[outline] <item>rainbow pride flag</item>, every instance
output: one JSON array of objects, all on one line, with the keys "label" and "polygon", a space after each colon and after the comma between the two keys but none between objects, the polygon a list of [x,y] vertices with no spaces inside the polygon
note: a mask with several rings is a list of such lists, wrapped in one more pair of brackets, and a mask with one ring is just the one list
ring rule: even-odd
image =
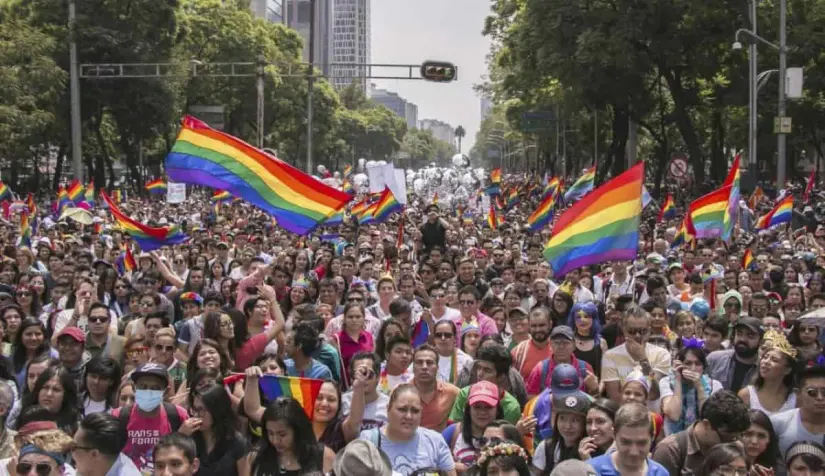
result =
[{"label": "rainbow pride flag", "polygon": [[528,225],[531,232],[538,232],[547,225],[552,220],[556,196],[551,193],[546,195],[544,199],[528,218]]},{"label": "rainbow pride flag", "polygon": [[162,178],[158,178],[145,184],[145,189],[151,193],[160,194],[167,192],[167,186],[165,182]]},{"label": "rainbow pride flag", "polygon": [[414,325],[411,342],[414,349],[419,347],[427,342],[430,334],[428,325],[425,320],[420,320]]},{"label": "rainbow pride flag", "polygon": [[352,185],[352,184],[348,178],[345,178],[342,183],[342,191],[349,194],[353,194],[354,193],[354,189]]},{"label": "rainbow pride flag", "polygon": [[553,228],[552,236],[546,245],[543,254],[550,263],[555,276],[563,276],[575,269],[588,265],[618,260],[631,260],[636,259],[642,207],[641,195],[644,178],[644,163],[640,162],[625,172],[606,183],[566,210],[557,220]]},{"label": "rainbow pride flag", "polygon": [[120,255],[117,259],[116,264],[117,269],[120,275],[122,275],[128,272],[131,272],[137,268],[136,262],[129,248],[127,247],[124,253]]},{"label": "rainbow pride flag", "polygon": [[116,204],[103,191],[100,195],[112,214],[115,221],[120,228],[134,239],[140,246],[143,251],[152,251],[168,245],[179,244],[185,242],[188,238],[180,229],[178,226],[156,227],[150,227],[128,217],[120,211]]},{"label": "rainbow pride flag", "polygon": [[351,175],[352,171],[352,165],[346,165],[343,170],[342,176],[344,177],[342,178],[347,178]]},{"label": "rainbow pride flag", "polygon": [[22,212],[20,220],[20,246],[31,248],[32,242],[31,244],[32,231],[27,212]]},{"label": "rainbow pride flag", "polygon": [[26,200],[28,211],[30,216],[35,217],[37,216],[37,211],[38,209],[35,201],[33,195],[33,193],[29,192],[27,198],[27,202]]},{"label": "rainbow pride flag", "polygon": [[76,179],[72,181],[67,190],[68,198],[72,203],[77,204],[81,199],[84,194],[84,187],[80,184],[79,180]]},{"label": "rainbow pride flag", "polygon": [[510,209],[514,207],[519,201],[519,197],[518,192],[516,188],[513,188],[510,192],[508,197],[507,204],[507,209]]},{"label": "rainbow pride flag", "polygon": [[544,194],[552,194],[557,196],[558,194],[560,182],[558,177],[554,177],[545,184],[544,189]]},{"label": "rainbow pride flag", "polygon": [[232,200],[232,196],[228,191],[224,190],[216,190],[210,199],[212,203],[220,203],[230,201]]},{"label": "rainbow pride flag", "polygon": [[497,230],[500,225],[504,222],[503,217],[499,216],[496,210],[496,206],[491,203],[489,213],[487,217],[487,223],[491,230]]},{"label": "rainbow pride flag", "polygon": [[343,224],[344,216],[344,209],[341,209],[328,218],[324,223],[325,226],[337,226]]},{"label": "rainbow pride flag", "polygon": [[95,200],[95,188],[93,180],[90,180],[85,188],[84,197],[85,201],[91,206],[94,206]]},{"label": "rainbow pride flag", "polygon": [[68,194],[65,188],[61,185],[58,190],[57,201],[57,215],[61,216],[64,210],[71,205],[70,198],[69,200]]},{"label": "rainbow pride flag", "polygon": [[403,210],[403,205],[398,202],[390,189],[386,185],[379,199],[373,212],[373,217],[376,222],[382,222],[387,220],[391,214],[396,212],[401,213]]},{"label": "rainbow pride flag", "polygon": [[740,188],[740,164],[741,156],[737,154],[727,177],[722,187],[730,187],[727,205],[723,219],[724,228],[721,236],[723,240],[728,241],[731,239],[735,226],[738,221],[739,214]]},{"label": "rainbow pride flag", "polygon": [[763,230],[785,223],[791,223],[793,212],[793,196],[788,196],[782,200],[768,213],[760,218],[757,222],[755,228],[758,230]]},{"label": "rainbow pride flag", "polygon": [[351,195],[327,185],[278,159],[257,149],[237,138],[213,129],[203,122],[188,115],[183,121],[183,126],[165,162],[167,175],[173,181],[227,190],[234,196],[244,199],[275,217],[279,226],[290,232],[301,235],[307,235],[352,199]]},{"label": "rainbow pride flag", "polygon": [[746,249],[743,255],[742,262],[742,268],[745,270],[749,270],[752,263],[753,263],[754,259],[752,252],[750,248]]},{"label": "rainbow pride flag", "polygon": [[[580,199],[593,190],[594,186],[596,167],[594,166],[586,170],[583,174],[567,191],[564,195],[564,199],[565,203],[570,203],[576,200]],[[641,189],[639,194],[641,198]]]},{"label": "rainbow pride flag", "polygon": [[7,199],[11,198],[11,191],[9,187],[4,183],[0,180],[0,200]]},{"label": "rainbow pride flag", "polygon": [[375,221],[374,214],[377,208],[378,202],[374,202],[367,207],[361,214],[357,216],[358,224],[361,225],[367,225],[372,223]]},{"label": "rainbow pride flag", "polygon": [[724,217],[727,209],[731,186],[723,186],[723,187],[701,197],[690,204],[688,213],[691,215],[691,219],[695,230],[695,236],[700,239],[721,237],[724,230]]},{"label": "rainbow pride flag", "polygon": [[687,244],[695,247],[696,232],[692,222],[691,216],[688,212],[685,216],[675,237],[671,245],[671,248],[675,248],[681,245]]},{"label": "rainbow pride flag", "polygon": [[259,386],[266,399],[272,402],[279,397],[286,397],[291,398],[297,401],[307,414],[308,418],[312,419],[314,411],[314,405],[324,380],[293,377],[265,375],[259,379]]},{"label": "rainbow pride flag", "polygon": [[668,193],[665,200],[662,205],[658,218],[658,222],[662,222],[663,220],[670,219],[674,218],[676,214],[675,204],[672,195]]},{"label": "rainbow pride flag", "polygon": [[497,169],[493,169],[490,173],[490,180],[492,184],[499,184],[500,186],[502,176],[502,172],[500,168],[495,168]]}]

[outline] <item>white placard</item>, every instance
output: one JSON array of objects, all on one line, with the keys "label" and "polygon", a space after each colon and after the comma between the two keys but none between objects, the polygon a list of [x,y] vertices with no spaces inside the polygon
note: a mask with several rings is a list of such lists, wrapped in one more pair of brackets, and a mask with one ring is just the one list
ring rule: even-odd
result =
[{"label": "white placard", "polygon": [[395,181],[395,188],[391,188],[392,191],[399,203],[406,205],[407,203],[407,195],[406,172],[404,169],[394,169]]},{"label": "white placard", "polygon": [[171,203],[175,204],[184,202],[186,198],[186,184],[180,183],[176,183],[168,182],[167,187],[167,203]]},{"label": "white placard", "polygon": [[367,173],[369,181],[369,189],[370,193],[379,193],[383,191],[385,186],[384,166],[380,165],[374,165],[367,168]]}]

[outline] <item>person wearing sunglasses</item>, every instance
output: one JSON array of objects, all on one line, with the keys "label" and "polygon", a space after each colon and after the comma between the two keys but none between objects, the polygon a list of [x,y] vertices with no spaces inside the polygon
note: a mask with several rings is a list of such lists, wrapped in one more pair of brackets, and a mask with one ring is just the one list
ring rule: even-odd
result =
[{"label": "person wearing sunglasses", "polygon": [[78,430],[74,435],[70,450],[77,473],[86,476],[140,476],[140,472],[130,458],[122,453],[125,439],[120,436],[121,428],[118,419],[107,413],[96,413],[86,416],[81,422]]},{"label": "person wearing sunglasses", "polygon": [[802,371],[798,376],[797,385],[797,407],[777,414],[770,417],[772,423],[778,439],[781,454],[786,455],[793,443],[800,441],[809,441],[820,442],[825,441],[825,366],[815,363]]},{"label": "person wearing sunglasses", "polygon": [[86,335],[86,351],[93,357],[103,356],[112,358],[120,364],[123,360],[126,340],[124,337],[111,333],[110,330],[111,313],[105,304],[98,302],[91,304],[88,319],[88,331]]},{"label": "person wearing sunglasses", "polygon": [[[324,334],[328,342],[333,342],[335,338],[343,329],[345,312],[342,312],[341,314],[331,319],[327,324],[324,330]],[[369,312],[365,312],[365,330],[372,335],[373,339],[376,340],[380,334],[383,321],[374,316]],[[351,289],[346,296],[346,304],[344,308],[351,305],[366,307],[367,301],[367,295],[363,291]]]},{"label": "person wearing sunglasses", "polygon": [[53,451],[50,451],[34,445],[30,444],[21,448],[15,468],[15,473],[19,476],[63,476],[65,460],[61,454]]}]

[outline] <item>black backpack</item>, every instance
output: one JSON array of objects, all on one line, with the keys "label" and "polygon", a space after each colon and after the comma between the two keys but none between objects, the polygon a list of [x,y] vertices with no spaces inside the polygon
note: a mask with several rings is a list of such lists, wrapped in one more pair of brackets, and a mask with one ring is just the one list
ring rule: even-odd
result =
[{"label": "black backpack", "polygon": [[[163,405],[167,415],[167,419],[170,425],[172,432],[176,432],[181,427],[182,421],[178,412],[176,405],[170,403],[164,402]],[[128,405],[121,408],[119,415],[120,428],[123,435],[127,435],[128,423],[131,415],[132,405]]]}]

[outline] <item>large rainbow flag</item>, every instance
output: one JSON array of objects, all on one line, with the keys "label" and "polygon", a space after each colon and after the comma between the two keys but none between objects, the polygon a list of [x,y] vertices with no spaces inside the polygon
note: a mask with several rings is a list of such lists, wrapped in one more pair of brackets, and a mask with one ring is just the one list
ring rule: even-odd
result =
[{"label": "large rainbow flag", "polygon": [[716,190],[697,199],[690,204],[688,212],[691,216],[696,238],[701,239],[722,237],[725,225],[725,214],[728,213],[728,202],[732,185],[728,185]]},{"label": "large rainbow flag", "polygon": [[391,214],[396,212],[401,213],[403,210],[403,205],[398,202],[390,189],[386,186],[382,193],[373,212],[373,216],[376,222],[381,222],[386,220]]},{"label": "large rainbow flag", "polygon": [[152,251],[168,245],[179,244],[185,242],[188,238],[180,229],[178,226],[156,227],[150,227],[130,218],[126,216],[108,196],[105,192],[101,191],[101,197],[108,207],[118,225],[139,244],[143,251]]},{"label": "large rainbow flag", "polygon": [[353,198],[349,194],[331,187],[276,158],[257,149],[237,138],[213,129],[203,122],[188,115],[183,121],[183,126],[165,162],[166,172],[171,180],[229,191],[233,196],[241,198],[264,210],[276,218],[278,225],[290,232],[305,236],[347,204]]},{"label": "large rainbow flag", "polygon": [[573,270],[584,266],[617,260],[631,260],[636,259],[642,206],[641,194],[644,177],[644,163],[640,162],[625,172],[606,183],[566,210],[557,220],[553,228],[552,235],[543,252],[545,258],[549,261],[556,276],[563,276]]},{"label": "large rainbow flag", "polygon": [[529,216],[527,221],[531,232],[538,232],[552,220],[555,203],[555,194],[550,193],[545,196],[544,200],[540,203],[531,215]]},{"label": "large rainbow flag", "polygon": [[[582,175],[567,191],[564,195],[564,199],[565,203],[570,203],[585,196],[588,193],[593,190],[594,186],[596,167],[594,166],[586,170]],[[639,194],[641,198],[641,189]]]},{"label": "large rainbow flag", "polygon": [[728,204],[724,214],[723,221],[724,228],[721,236],[723,240],[728,241],[732,238],[733,232],[739,216],[740,186],[740,164],[741,156],[737,154],[727,177],[722,188],[730,186],[730,190],[728,200]]},{"label": "large rainbow flag", "polygon": [[793,196],[788,196],[782,200],[769,212],[758,220],[755,226],[756,230],[763,230],[785,223],[790,223],[793,215]]},{"label": "large rainbow flag", "polygon": [[314,411],[314,405],[324,380],[295,377],[264,375],[259,380],[259,386],[265,397],[271,402],[280,397],[288,397],[297,401],[307,414],[308,418],[312,419]]}]

